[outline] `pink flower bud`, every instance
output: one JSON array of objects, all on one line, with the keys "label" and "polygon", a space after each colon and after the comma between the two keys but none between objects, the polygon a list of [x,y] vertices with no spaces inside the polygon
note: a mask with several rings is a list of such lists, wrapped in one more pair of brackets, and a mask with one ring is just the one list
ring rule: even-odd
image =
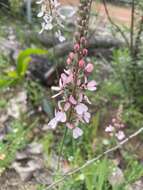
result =
[{"label": "pink flower bud", "polygon": [[81,59],[78,64],[79,64],[79,67],[82,68],[84,67],[85,63],[86,62],[82,59]]},{"label": "pink flower bud", "polygon": [[92,72],[94,68],[93,64],[90,63],[89,62],[85,68],[85,71],[89,73],[91,73]]},{"label": "pink flower bud", "polygon": [[79,52],[80,46],[77,42],[74,46],[74,50],[77,52],[78,50]]},{"label": "pink flower bud", "polygon": [[87,41],[85,37],[81,37],[80,42],[81,44],[86,45]]},{"label": "pink flower bud", "polygon": [[73,60],[75,55],[73,52],[70,52],[69,57],[72,61]]},{"label": "pink flower bud", "polygon": [[84,48],[82,54],[83,52],[84,57],[85,56],[88,54],[88,50],[85,48]]},{"label": "pink flower bud", "polygon": [[66,62],[68,66],[69,65],[70,65],[72,61],[70,58],[67,58]]}]

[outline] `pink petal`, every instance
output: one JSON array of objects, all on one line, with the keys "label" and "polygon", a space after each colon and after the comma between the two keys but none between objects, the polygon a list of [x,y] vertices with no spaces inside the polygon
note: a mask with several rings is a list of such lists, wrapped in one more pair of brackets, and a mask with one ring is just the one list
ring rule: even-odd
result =
[{"label": "pink petal", "polygon": [[67,76],[63,73],[62,72],[61,77],[63,85],[64,87],[67,82]]},{"label": "pink petal", "polygon": [[73,128],[73,138],[77,139],[78,138],[83,135],[83,131],[79,128],[77,126],[74,130]]},{"label": "pink petal", "polygon": [[85,104],[82,103],[78,104],[75,108],[75,109],[77,113],[77,114],[81,115],[89,110],[88,109],[88,108]]},{"label": "pink petal", "polygon": [[73,124],[69,123],[66,124],[66,125],[69,129],[73,129],[75,126]]},{"label": "pink petal", "polygon": [[85,112],[83,117],[86,123],[89,123],[90,122],[91,114],[89,112]]},{"label": "pink petal", "polygon": [[106,127],[105,132],[109,132],[109,133],[114,131],[115,130],[113,126],[112,125],[108,125],[110,126]]},{"label": "pink petal", "polygon": [[71,72],[70,74],[67,78],[66,83],[69,83],[73,81],[73,74]]},{"label": "pink petal", "polygon": [[57,112],[55,115],[56,120],[59,122],[64,122],[62,123],[66,122],[66,118],[67,120],[65,112]]},{"label": "pink petal", "polygon": [[119,131],[119,132],[114,135],[119,139],[117,140],[123,140],[125,137],[125,135],[123,131]]},{"label": "pink petal", "polygon": [[66,102],[64,106],[64,110],[67,111],[68,111],[71,105],[69,102]]},{"label": "pink petal", "polygon": [[48,124],[48,128],[55,129],[56,128],[58,123],[56,119],[57,118],[53,118]]},{"label": "pink petal", "polygon": [[73,96],[71,95],[70,94],[69,101],[70,103],[74,105],[78,104],[77,103],[77,102]]},{"label": "pink petal", "polygon": [[91,91],[95,91],[97,89],[96,85],[97,85],[96,81],[92,80],[93,81],[88,82],[87,87],[87,89]]},{"label": "pink petal", "polygon": [[90,63],[89,62],[85,68],[85,70],[87,73],[91,73],[94,69],[94,65]]}]

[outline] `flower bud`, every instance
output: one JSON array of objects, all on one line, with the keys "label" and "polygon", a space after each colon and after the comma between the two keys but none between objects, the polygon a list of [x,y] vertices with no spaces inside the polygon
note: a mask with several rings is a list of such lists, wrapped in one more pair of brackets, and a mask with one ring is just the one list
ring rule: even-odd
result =
[{"label": "flower bud", "polygon": [[85,62],[82,58],[79,62],[79,67],[82,68],[84,67],[85,63]]},{"label": "flower bud", "polygon": [[85,47],[82,52],[85,57],[88,53],[88,51]]},{"label": "flower bud", "polygon": [[80,46],[77,42],[74,46],[74,50],[77,52],[78,50],[79,52]]},{"label": "flower bud", "polygon": [[80,42],[82,43],[80,44],[86,45],[87,42],[85,37],[81,37]]},{"label": "flower bud", "polygon": [[85,68],[85,70],[87,73],[91,73],[92,72],[94,68],[93,64],[90,63],[89,62]]}]

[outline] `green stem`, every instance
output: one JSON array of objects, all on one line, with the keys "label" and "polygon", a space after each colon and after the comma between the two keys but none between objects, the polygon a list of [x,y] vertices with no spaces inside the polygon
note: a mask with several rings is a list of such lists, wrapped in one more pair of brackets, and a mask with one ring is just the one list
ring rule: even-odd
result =
[{"label": "green stem", "polygon": [[66,126],[63,137],[61,144],[59,153],[58,162],[57,171],[59,171],[60,167],[60,162],[63,150],[65,140],[67,135],[68,129]]}]

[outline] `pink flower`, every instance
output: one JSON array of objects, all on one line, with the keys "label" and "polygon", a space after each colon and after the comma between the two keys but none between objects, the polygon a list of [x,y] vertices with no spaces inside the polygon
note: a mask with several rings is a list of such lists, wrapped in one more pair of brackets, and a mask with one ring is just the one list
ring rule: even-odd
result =
[{"label": "pink flower", "polygon": [[93,80],[89,82],[88,83],[86,88],[91,91],[94,91],[98,88],[96,87],[97,85],[96,81]]},{"label": "pink flower", "polygon": [[75,108],[75,109],[77,113],[77,114],[82,115],[89,110],[88,109],[88,108],[85,104],[82,103],[78,104]]},{"label": "pink flower", "polygon": [[77,42],[74,46],[74,48],[75,52],[79,51],[80,47],[80,46]]},{"label": "pink flower", "polygon": [[77,102],[73,96],[71,95],[70,94],[69,101],[70,103],[74,105],[78,104],[77,103]]},{"label": "pink flower", "polygon": [[112,125],[108,125],[110,126],[106,127],[105,132],[109,132],[109,133],[114,131],[115,130],[113,126]]},{"label": "pink flower", "polygon": [[66,120],[67,118],[65,113],[63,112],[57,112],[56,111],[55,116],[48,124],[48,128],[55,129],[57,127],[58,123],[58,122],[62,122],[62,123],[66,122]]},{"label": "pink flower", "polygon": [[62,123],[66,122],[66,116],[65,112],[59,111],[61,112],[56,112],[55,117],[55,119],[59,122],[64,122]]},{"label": "pink flower", "polygon": [[73,129],[73,138],[77,139],[78,138],[83,135],[83,131],[79,128],[77,127]]},{"label": "pink flower", "polygon": [[86,45],[87,42],[85,37],[81,37],[80,42],[84,45]]},{"label": "pink flower", "polygon": [[79,64],[79,67],[82,68],[84,67],[85,63],[86,62],[82,59],[81,59],[78,64]]},{"label": "pink flower", "polygon": [[114,135],[119,139],[117,140],[123,140],[125,137],[125,135],[123,131],[117,131],[119,132]]},{"label": "pink flower", "polygon": [[85,57],[88,53],[88,51],[85,47],[82,52]]},{"label": "pink flower", "polygon": [[85,68],[85,70],[87,73],[91,73],[94,69],[94,68],[93,64],[90,63],[89,62]]},{"label": "pink flower", "polygon": [[49,122],[47,127],[51,129],[55,129],[57,127],[58,121],[57,122],[56,118],[54,118]]}]

